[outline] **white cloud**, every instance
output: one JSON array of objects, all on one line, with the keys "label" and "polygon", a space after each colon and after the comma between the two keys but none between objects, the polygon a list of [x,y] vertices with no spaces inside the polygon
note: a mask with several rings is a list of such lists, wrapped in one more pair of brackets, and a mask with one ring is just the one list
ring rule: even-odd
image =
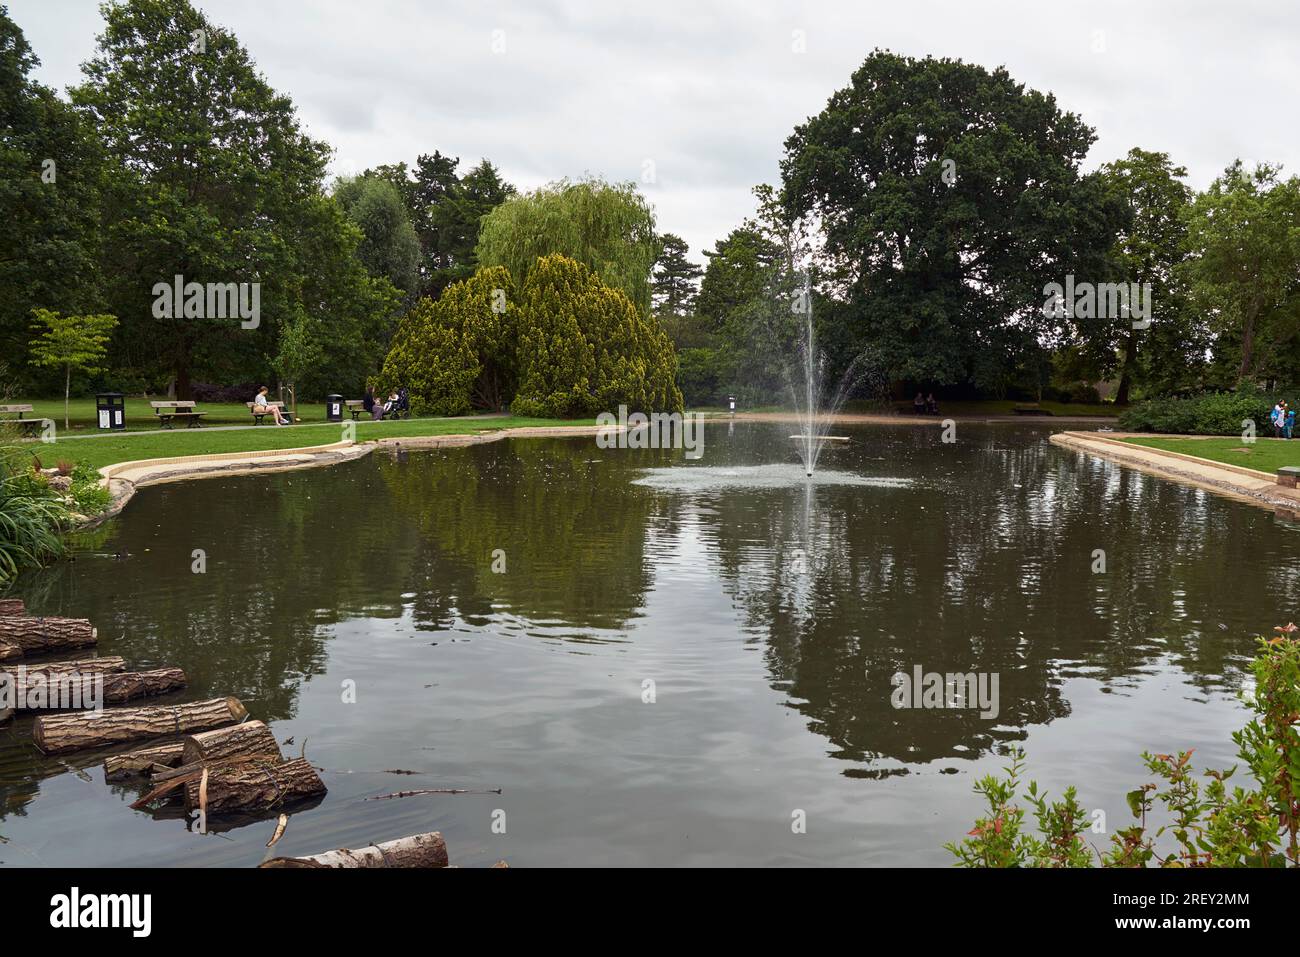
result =
[{"label": "white cloud", "polygon": [[[199,4],[213,19],[234,31],[274,86],[292,96],[309,131],[336,147],[335,172],[349,172],[438,150],[460,156],[466,167],[486,155],[520,188],[586,172],[640,181],[645,160],[654,160],[657,183],[643,187],[658,211],[660,228],[684,235],[696,257],[753,210],[751,186],[776,181],[783,142],[796,124],[818,111],[875,46],[907,54],[957,57],[991,67],[1003,65],[1021,82],[1055,96],[1099,131],[1089,166],[1120,156],[1134,145],[1168,151],[1202,187],[1236,156],[1280,162],[1300,173],[1300,144],[1292,130],[1299,85],[1293,63],[1300,16],[1283,6],[1265,2],[1149,4],[1099,2],[1071,7],[1044,2],[918,3],[834,2],[784,3],[730,0],[628,4],[591,0],[510,3],[323,0],[211,0]],[[10,11],[42,59],[41,79],[60,88],[79,81],[79,64],[91,55],[100,23],[95,0],[9,0]],[[791,51],[796,29],[806,38],[806,54]],[[493,53],[493,30],[503,31],[505,52]],[[1093,52],[1096,30],[1104,37],[1104,52]]]}]

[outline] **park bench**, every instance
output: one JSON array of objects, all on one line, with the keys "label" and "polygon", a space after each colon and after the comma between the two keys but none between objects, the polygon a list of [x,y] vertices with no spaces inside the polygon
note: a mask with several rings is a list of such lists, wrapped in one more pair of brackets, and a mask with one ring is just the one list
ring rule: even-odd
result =
[{"label": "park bench", "polygon": [[43,423],[43,419],[23,419],[24,413],[33,412],[33,406],[29,404],[7,404],[0,406],[0,415],[16,415],[16,419],[4,420],[13,422],[20,428],[40,428]]},{"label": "park bench", "polygon": [[1300,479],[1300,466],[1287,466],[1278,469],[1276,481],[1278,485],[1290,488],[1296,488],[1298,479]]},{"label": "park bench", "polygon": [[1032,403],[1028,404],[1013,406],[1013,411],[1016,415],[1037,416],[1052,416],[1053,413],[1040,407],[1038,403]]},{"label": "park bench", "polygon": [[200,427],[202,417],[208,413],[196,409],[194,400],[176,400],[174,401],[151,401],[150,404],[160,423],[160,428],[174,428],[174,419],[185,419],[188,428]]},{"label": "park bench", "polygon": [[354,400],[345,400],[344,405],[351,414],[352,420],[358,420],[361,413],[365,411],[364,406],[364,400],[358,399]]},{"label": "park bench", "polygon": [[281,401],[271,401],[266,404],[266,411],[258,411],[258,408],[254,402],[250,401],[245,403],[250,412],[253,416],[255,425],[261,424],[263,418],[271,414],[270,407],[274,407],[279,409],[283,412],[284,403]]}]

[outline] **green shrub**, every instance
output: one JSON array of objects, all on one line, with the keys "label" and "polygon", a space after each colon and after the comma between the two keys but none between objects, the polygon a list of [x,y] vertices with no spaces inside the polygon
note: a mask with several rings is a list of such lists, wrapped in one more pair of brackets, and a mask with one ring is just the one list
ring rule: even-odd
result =
[{"label": "green shrub", "polygon": [[504,266],[482,269],[471,278],[448,286],[437,301],[422,300],[404,319],[376,382],[385,391],[404,385],[410,390],[414,410],[422,414],[456,415],[483,408],[501,410],[508,404],[516,415],[546,417],[584,416],[617,409],[620,403],[639,411],[680,411],[682,396],[674,381],[676,359],[671,341],[653,318],[639,310],[623,293],[601,281],[591,269],[561,255],[541,257],[517,290]]},{"label": "green shrub", "polygon": [[[1262,639],[1252,667],[1256,683],[1247,700],[1255,716],[1232,738],[1255,783],[1254,789],[1225,785],[1236,769],[1204,771],[1204,783],[1193,773],[1190,751],[1173,754],[1142,754],[1149,772],[1163,783],[1148,783],[1128,793],[1127,800],[1136,822],[1112,835],[1110,849],[1093,853],[1084,837],[1089,822],[1073,787],[1066,790],[1060,802],[1050,802],[1031,781],[1025,799],[1035,808],[1038,835],[1023,831],[1025,811],[1015,804],[1024,767],[1023,753],[1015,749],[1003,778],[988,774],[976,783],[975,790],[984,797],[989,809],[961,843],[944,845],[965,867],[1145,867],[1153,861],[1162,867],[1300,867],[1300,642],[1291,637],[1298,629],[1291,623],[1274,639]],[[1173,841],[1163,857],[1155,842],[1167,834]],[[1166,823],[1153,829],[1150,819],[1158,807]]]},{"label": "green shrub", "polygon": [[32,470],[32,459],[29,451],[0,437],[0,584],[6,584],[26,567],[42,564],[60,555],[63,549],[60,532],[69,525],[70,513],[68,506],[53,492],[45,478]]},{"label": "green shrub", "polygon": [[86,516],[95,516],[107,510],[112,502],[111,491],[101,484],[101,477],[97,470],[87,463],[79,462],[71,472],[71,484],[69,492],[77,512]]},{"label": "green shrub", "polygon": [[679,411],[683,408],[682,395],[674,380],[677,362],[672,343],[653,318],[639,310],[622,292],[606,284],[588,267],[558,254],[540,258],[529,272],[522,290],[519,317],[519,388],[510,410],[519,416],[574,417],[614,411],[623,404],[633,411]]},{"label": "green shrub", "polygon": [[[417,414],[451,416],[472,411],[477,384],[481,407],[499,409],[508,396],[500,394],[508,384],[500,381],[499,388],[491,389],[485,379],[500,380],[503,370],[513,367],[514,307],[504,300],[504,291],[510,288],[510,276],[504,268],[483,269],[471,278],[448,286],[437,301],[423,299],[403,318],[376,382],[383,394],[404,385],[409,389],[413,409]],[[504,306],[504,311],[494,311],[494,306]]]},{"label": "green shrub", "polygon": [[1258,434],[1271,434],[1272,427],[1267,417],[1280,396],[1252,391],[1209,393],[1188,397],[1157,398],[1145,401],[1125,411],[1118,418],[1119,427],[1127,431],[1165,433],[1216,435],[1237,435],[1242,433],[1245,420],[1253,421]]}]

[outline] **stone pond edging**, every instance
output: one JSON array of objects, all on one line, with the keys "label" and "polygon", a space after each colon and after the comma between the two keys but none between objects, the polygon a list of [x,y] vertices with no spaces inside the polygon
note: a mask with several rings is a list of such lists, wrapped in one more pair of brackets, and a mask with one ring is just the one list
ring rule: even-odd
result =
[{"label": "stone pond edging", "polygon": [[1114,437],[1091,433],[1066,431],[1052,435],[1049,439],[1053,444],[1089,454],[1161,477],[1193,485],[1212,492],[1263,506],[1300,511],[1300,491],[1278,485],[1274,474],[1177,452],[1135,445]]}]

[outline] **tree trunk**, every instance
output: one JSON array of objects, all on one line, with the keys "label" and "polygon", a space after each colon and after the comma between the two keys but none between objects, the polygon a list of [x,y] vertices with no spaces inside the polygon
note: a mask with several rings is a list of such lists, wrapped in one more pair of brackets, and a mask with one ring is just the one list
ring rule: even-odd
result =
[{"label": "tree trunk", "polygon": [[16,679],[20,677],[28,679],[39,676],[49,677],[78,674],[104,674],[125,671],[125,659],[117,656],[102,656],[97,658],[72,660],[34,665],[20,665],[0,666],[0,674],[6,673],[14,675]]},{"label": "tree trunk", "polygon": [[96,706],[121,704],[137,698],[160,695],[186,687],[186,676],[180,668],[165,668],[144,672],[84,674],[39,675],[27,680],[24,710],[86,709]]},{"label": "tree trunk", "polygon": [[184,741],[175,741],[126,752],[109,757],[104,761],[105,780],[115,780],[134,774],[146,773],[159,766],[174,767],[181,762]]},{"label": "tree trunk", "polygon": [[[16,616],[2,616],[0,620],[0,645],[6,642],[18,645],[23,654],[43,653],[96,644],[98,630],[91,626],[89,620],[52,617]],[[8,657],[0,651],[0,658]]]},{"label": "tree trunk", "polygon": [[261,721],[253,720],[235,725],[191,735],[183,741],[182,763],[186,764],[216,761],[236,755],[260,755],[274,758],[278,762],[284,761],[280,748],[268,726]]},{"label": "tree trunk", "polygon": [[441,832],[428,832],[358,849],[343,848],[301,858],[272,858],[262,863],[259,867],[273,869],[292,868],[439,868],[448,866],[448,853]]},{"label": "tree trunk", "polygon": [[1129,331],[1126,335],[1125,355],[1121,369],[1121,375],[1114,402],[1118,405],[1127,405],[1129,401],[1130,391],[1136,363],[1137,342],[1133,332]]},{"label": "tree trunk", "polygon": [[22,647],[16,642],[8,639],[0,638],[0,661],[23,658],[23,653]]},{"label": "tree trunk", "polygon": [[0,616],[21,616],[25,614],[25,606],[22,599],[12,598],[14,599],[0,599]]},{"label": "tree trunk", "polygon": [[176,370],[175,391],[177,400],[192,400],[192,387],[188,359],[188,342],[183,347],[185,354],[178,362],[178,366]]},{"label": "tree trunk", "polygon": [[[206,813],[211,814],[239,811],[264,811],[304,799],[325,794],[327,790],[316,771],[304,757],[285,762],[263,761],[258,760],[227,763],[207,766]],[[200,789],[203,784],[201,775],[196,773],[185,787],[187,809],[196,810],[201,807]]]},{"label": "tree trunk", "polygon": [[1242,386],[1251,373],[1253,366],[1254,328],[1255,311],[1251,310],[1245,318],[1243,326],[1243,332],[1241,349],[1242,353],[1237,386]]},{"label": "tree trunk", "polygon": [[235,723],[244,719],[248,713],[238,699],[227,697],[189,704],[169,706],[106,709],[98,713],[49,715],[37,718],[33,727],[33,741],[43,753],[52,754],[117,744],[139,739],[204,730]]}]

